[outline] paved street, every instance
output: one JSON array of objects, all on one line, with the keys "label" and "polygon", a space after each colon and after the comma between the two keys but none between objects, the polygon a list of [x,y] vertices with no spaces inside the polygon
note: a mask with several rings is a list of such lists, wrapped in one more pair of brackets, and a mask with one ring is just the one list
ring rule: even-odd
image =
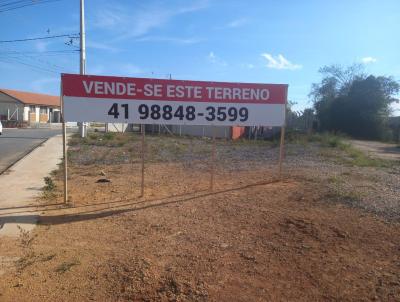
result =
[{"label": "paved street", "polygon": [[39,145],[44,141],[50,137],[54,136],[61,133],[61,129],[3,129],[3,135],[0,136],[0,174],[11,165],[22,157],[35,147]]},{"label": "paved street", "polygon": [[[20,228],[29,231],[34,228],[37,219],[37,215],[34,204],[35,199],[43,193],[42,189],[45,184],[43,179],[51,173],[56,168],[62,157],[62,135],[56,135],[34,150],[25,157],[19,161],[8,171],[0,176],[0,236],[13,236],[18,237],[21,233]],[[1,255],[0,257],[0,276],[1,274]],[[52,134],[51,132],[41,136],[48,135]]]}]

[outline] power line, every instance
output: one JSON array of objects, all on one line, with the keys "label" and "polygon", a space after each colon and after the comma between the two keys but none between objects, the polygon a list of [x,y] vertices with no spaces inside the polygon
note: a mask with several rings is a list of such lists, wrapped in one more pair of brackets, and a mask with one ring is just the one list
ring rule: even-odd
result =
[{"label": "power line", "polygon": [[0,43],[7,43],[22,42],[38,40],[52,39],[56,38],[67,37],[72,39],[77,38],[79,38],[79,34],[65,34],[61,35],[57,35],[41,37],[31,38],[20,39],[10,40],[0,40]]},{"label": "power line", "polygon": [[26,1],[28,0],[21,0],[19,1],[12,1],[8,3],[6,3],[7,1],[0,2],[0,7],[8,6],[10,5],[14,5],[25,2],[25,3],[29,2],[27,3],[34,2],[30,0]]},{"label": "power line", "polygon": [[15,1],[5,0],[0,0],[0,4],[5,5],[9,5],[14,3],[15,2],[27,2],[25,1],[31,2],[35,0],[23,0],[17,1],[13,0]]},{"label": "power line", "polygon": [[[67,68],[33,57],[37,53],[32,52],[31,56],[26,53],[5,49],[9,51],[1,54],[0,61],[2,62],[14,64],[17,63],[25,66],[36,71],[38,71],[55,74],[59,74],[61,72],[57,69],[65,70]],[[62,1],[60,0],[22,0],[8,1],[0,0],[0,13],[3,12],[14,10],[25,7],[42,4],[55,2]],[[21,39],[8,40],[0,41],[0,43],[5,43],[22,42],[38,40],[52,39],[66,37],[71,38],[69,39],[79,38],[79,34],[67,34],[63,35],[57,35],[41,37]],[[73,53],[75,51],[67,50],[60,51],[48,51],[47,53],[52,55],[69,54]],[[35,65],[22,59],[22,57],[26,57],[27,59],[32,60],[43,63],[47,65],[46,67]]]},{"label": "power line", "polygon": [[51,54],[64,54],[62,53],[71,54],[75,54],[80,51],[78,50],[58,50],[40,51],[16,51],[12,50],[6,51],[1,51],[0,49],[0,55],[3,54],[17,54],[15,53],[24,54],[42,55]]},{"label": "power line", "polygon": [[29,59],[34,60],[38,62],[44,63],[45,64],[49,66],[49,67],[58,68],[56,69],[66,70],[66,68],[62,66],[60,66],[56,64],[52,63],[48,61],[43,60],[29,55],[23,55],[23,54],[21,55]]},{"label": "power line", "polygon": [[79,51],[80,50],[69,49],[57,50],[35,51],[21,51],[13,50],[9,48],[3,46],[2,45],[3,49],[0,48],[0,56],[7,56],[18,57],[25,56],[25,57],[29,56],[30,58],[41,57],[52,57],[59,56],[72,55],[76,55]]},{"label": "power line", "polygon": [[2,6],[4,8],[1,8],[0,12],[13,10],[29,6],[41,4],[45,3],[61,1],[62,0],[22,0],[20,1],[12,1],[8,3],[3,3],[0,7]]},{"label": "power line", "polygon": [[11,4],[11,2],[7,3],[9,0],[0,0],[0,4],[7,5]]},{"label": "power line", "polygon": [[[56,68],[57,70],[53,72],[57,72],[55,73],[61,72],[57,69],[66,70],[67,70],[67,68],[54,64],[48,61],[42,60],[31,55],[28,55],[18,51],[14,50],[6,49],[9,53],[12,52],[14,56],[11,56],[6,54],[6,59],[13,59],[22,64],[23,63],[26,65],[31,65],[33,64],[29,64],[24,61],[21,62],[21,56],[25,57],[31,60],[34,60],[40,63],[43,63],[50,67]],[[36,67],[41,68],[43,68],[39,66],[40,67],[36,66]],[[1,52],[0,54],[1,56]]]},{"label": "power line", "polygon": [[[57,57],[57,58],[65,56],[75,55],[77,54],[71,53],[65,53],[61,54],[39,54],[29,55],[29,57],[33,58],[44,57],[48,58],[49,57]],[[18,58],[20,57],[24,57],[24,55],[12,54],[1,54],[0,52],[0,57],[3,56],[14,57]]]},{"label": "power line", "polygon": [[27,66],[37,71],[44,71],[48,73],[55,74],[59,74],[59,72],[45,68],[37,66],[20,61],[14,58],[14,61],[10,61],[2,58],[0,58],[0,61],[7,63],[19,63],[19,64]]},{"label": "power line", "polygon": [[28,57],[30,56],[24,56],[27,58],[32,60],[33,59],[38,62],[43,64],[43,63],[48,65],[46,66],[34,64],[33,64],[24,60],[21,59],[23,58],[12,57],[8,56],[10,57],[0,58],[4,63],[5,60],[10,60],[6,63],[16,63],[36,69],[57,74],[60,74],[61,72],[66,70],[66,68],[61,66],[56,65],[49,62],[38,59]]},{"label": "power line", "polygon": [[[30,2],[30,3],[18,5],[18,4],[13,6],[4,8],[5,9],[0,9],[0,13],[3,12],[9,11],[25,7],[30,6],[42,4],[46,3],[57,2],[62,0],[46,0],[40,1],[41,0],[32,1],[34,0],[28,2]],[[10,2],[9,4],[11,4]]]}]

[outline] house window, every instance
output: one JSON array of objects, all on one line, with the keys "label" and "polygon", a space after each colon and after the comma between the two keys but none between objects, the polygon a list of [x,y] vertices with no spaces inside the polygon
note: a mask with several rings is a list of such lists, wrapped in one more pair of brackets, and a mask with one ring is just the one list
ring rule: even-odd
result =
[{"label": "house window", "polygon": [[32,113],[35,113],[35,106],[30,105],[29,107],[29,111]]},{"label": "house window", "polygon": [[45,107],[41,106],[40,109],[40,114],[47,114],[47,107]]}]

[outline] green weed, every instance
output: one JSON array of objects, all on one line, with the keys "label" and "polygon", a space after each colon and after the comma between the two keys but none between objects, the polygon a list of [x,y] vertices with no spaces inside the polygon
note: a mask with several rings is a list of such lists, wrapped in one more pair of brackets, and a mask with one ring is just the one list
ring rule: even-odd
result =
[{"label": "green weed", "polygon": [[104,139],[109,140],[111,140],[115,138],[116,137],[116,133],[112,132],[108,132],[103,135]]},{"label": "green weed", "polygon": [[[361,167],[368,167],[387,168],[393,166],[394,162],[393,161],[376,158],[372,158],[360,150],[354,147],[349,143],[345,141],[345,136],[337,136],[330,134],[324,133],[326,134],[317,134],[310,137],[309,140],[313,142],[317,142],[323,147],[328,148],[324,150],[321,150],[321,154],[328,157],[333,157],[340,163]],[[334,150],[342,151],[344,153],[341,154],[337,152],[330,152]]]},{"label": "green weed", "polygon": [[36,262],[36,255],[32,246],[32,244],[37,235],[32,236],[30,232],[25,230],[21,227],[18,224],[17,227],[19,231],[19,244],[21,247],[23,252],[23,256],[16,261],[16,266],[19,271],[21,271]]},{"label": "green weed", "polygon": [[364,167],[368,167],[387,168],[391,167],[395,164],[393,161],[376,158],[373,158],[367,155],[363,152],[355,148],[349,144],[345,146],[344,150],[350,159],[346,161],[353,166]]},{"label": "green weed", "polygon": [[54,190],[56,186],[52,178],[50,177],[44,177],[45,187],[44,185],[44,190],[47,191],[52,191]]}]

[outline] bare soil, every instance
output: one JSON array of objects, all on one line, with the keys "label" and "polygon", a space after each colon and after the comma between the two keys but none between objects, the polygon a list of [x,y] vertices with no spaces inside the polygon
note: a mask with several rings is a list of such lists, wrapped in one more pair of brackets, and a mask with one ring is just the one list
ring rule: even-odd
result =
[{"label": "bare soil", "polygon": [[[333,157],[322,157],[318,145],[289,145],[284,178],[278,179],[276,170],[277,148],[271,143],[218,142],[218,160],[215,189],[209,190],[210,178],[208,161],[210,149],[209,140],[198,140],[148,137],[145,197],[140,197],[139,139],[134,137],[115,145],[101,142],[85,144],[75,142],[70,148],[70,206],[62,205],[62,187],[60,170],[54,177],[56,189],[37,202],[41,213],[38,227],[31,233],[22,233],[18,240],[0,238],[0,251],[4,273],[0,281],[0,301],[400,301],[400,242],[398,186],[399,168],[379,169],[352,167],[336,163]],[[388,191],[382,200],[392,200],[389,208],[379,201],[379,192],[361,186],[375,185]],[[378,196],[374,204],[370,196]],[[98,183],[100,178],[111,182]],[[13,214],[22,209],[10,209]]]}]

